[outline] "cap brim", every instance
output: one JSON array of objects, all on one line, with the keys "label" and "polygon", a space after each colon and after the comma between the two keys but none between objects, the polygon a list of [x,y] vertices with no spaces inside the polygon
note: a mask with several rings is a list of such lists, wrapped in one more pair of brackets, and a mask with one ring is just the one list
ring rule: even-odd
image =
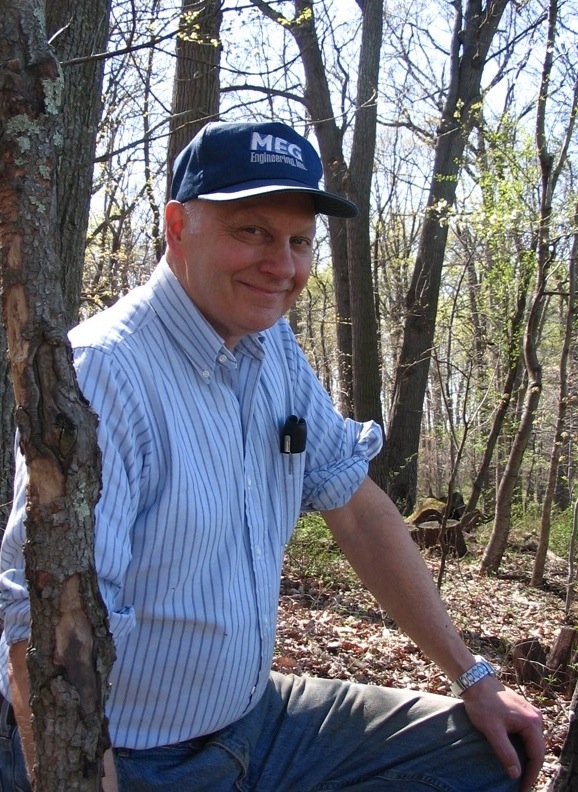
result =
[{"label": "cap brim", "polygon": [[198,195],[198,199],[213,201],[233,201],[265,194],[293,192],[312,195],[317,213],[343,218],[351,218],[357,216],[359,211],[356,205],[352,202],[335,194],[298,185],[280,184],[268,185],[250,186],[236,185],[221,191]]}]

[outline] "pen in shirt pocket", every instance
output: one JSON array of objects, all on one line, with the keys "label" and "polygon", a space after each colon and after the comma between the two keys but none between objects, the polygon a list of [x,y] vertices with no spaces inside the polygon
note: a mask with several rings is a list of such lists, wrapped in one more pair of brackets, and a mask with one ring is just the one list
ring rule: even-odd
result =
[{"label": "pen in shirt pocket", "polygon": [[293,415],[289,415],[284,424],[281,434],[281,453],[289,455],[290,474],[292,475],[293,471],[293,455],[304,451],[306,447],[307,431],[307,427],[305,419]]}]

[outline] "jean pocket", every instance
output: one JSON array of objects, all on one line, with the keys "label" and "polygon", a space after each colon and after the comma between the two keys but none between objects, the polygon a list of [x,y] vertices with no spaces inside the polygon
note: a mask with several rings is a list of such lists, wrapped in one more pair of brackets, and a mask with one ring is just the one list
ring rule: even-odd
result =
[{"label": "jean pocket", "polygon": [[194,740],[171,746],[140,750],[114,749],[115,762],[120,792],[175,792],[175,790],[185,790],[193,792],[234,792],[246,770],[235,754],[225,750],[222,746],[208,742],[204,746]]},{"label": "jean pocket", "polygon": [[12,729],[10,736],[0,736],[0,792],[31,792],[31,788],[29,784],[22,754],[16,729]]}]

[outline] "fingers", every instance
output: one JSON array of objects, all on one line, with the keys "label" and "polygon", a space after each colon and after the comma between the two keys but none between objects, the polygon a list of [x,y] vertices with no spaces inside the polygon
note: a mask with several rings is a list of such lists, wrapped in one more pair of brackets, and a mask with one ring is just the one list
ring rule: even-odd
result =
[{"label": "fingers", "polygon": [[[515,779],[521,778],[520,792],[530,792],[538,776],[544,760],[545,752],[540,714],[536,712],[534,716],[530,716],[531,723],[519,730],[511,730],[509,735],[505,728],[494,731],[486,731],[486,737],[491,745],[510,778]],[[520,738],[523,744],[524,764],[523,768],[518,754],[509,736]]]},{"label": "fingers", "polygon": [[538,712],[536,717],[537,723],[533,728],[520,732],[524,745],[526,760],[521,787],[521,792],[530,792],[538,776],[544,760],[545,754],[545,746],[543,736],[542,718]]},{"label": "fingers", "polygon": [[486,731],[485,735],[493,749],[496,755],[505,769],[509,777],[516,780],[522,776],[522,766],[518,755],[506,731],[501,729],[498,731]]},{"label": "fingers", "polygon": [[[481,690],[485,680],[472,687],[472,693],[463,697],[469,715],[473,723],[486,737],[510,778],[514,779],[521,778],[520,792],[529,792],[538,777],[545,755],[542,719],[540,712],[522,697],[492,679],[487,682],[485,691]],[[519,756],[512,741],[522,744]]]}]

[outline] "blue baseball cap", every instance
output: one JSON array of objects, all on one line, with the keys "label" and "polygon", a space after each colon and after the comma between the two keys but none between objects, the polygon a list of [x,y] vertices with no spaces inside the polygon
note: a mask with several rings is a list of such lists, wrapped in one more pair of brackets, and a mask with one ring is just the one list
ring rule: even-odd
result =
[{"label": "blue baseball cap", "polygon": [[279,122],[249,123],[234,123],[212,122],[203,127],[175,160],[170,197],[183,203],[193,199],[216,201],[229,201],[270,193],[293,192],[309,194],[314,198],[316,212],[337,217],[355,217],[358,213],[357,205],[342,197],[319,189],[319,182],[323,174],[321,159],[311,144],[291,128]]}]

